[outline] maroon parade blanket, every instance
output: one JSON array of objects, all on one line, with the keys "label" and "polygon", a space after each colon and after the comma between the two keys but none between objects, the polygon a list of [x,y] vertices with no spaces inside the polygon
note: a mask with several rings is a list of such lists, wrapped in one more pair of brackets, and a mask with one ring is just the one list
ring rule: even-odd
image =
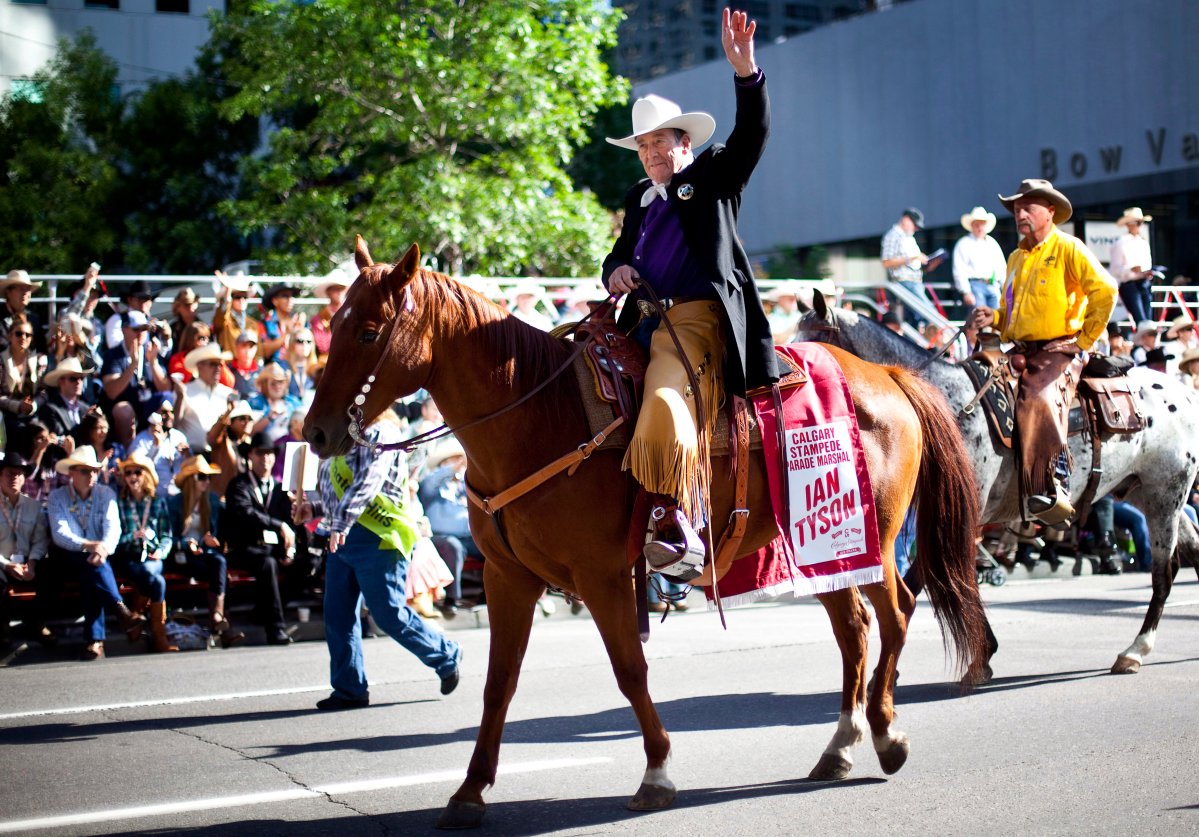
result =
[{"label": "maroon parade blanket", "polygon": [[[787,450],[779,454],[776,408],[770,395],[752,400],[761,428],[768,476],[780,537],[756,555],[738,559],[718,584],[723,603],[729,606],[790,593],[799,597],[882,581],[883,575],[872,488],[848,384],[834,357],[818,343],[798,343],[775,349],[808,374],[808,384],[782,391],[782,410]],[[784,508],[783,479],[787,479],[790,508]]]}]

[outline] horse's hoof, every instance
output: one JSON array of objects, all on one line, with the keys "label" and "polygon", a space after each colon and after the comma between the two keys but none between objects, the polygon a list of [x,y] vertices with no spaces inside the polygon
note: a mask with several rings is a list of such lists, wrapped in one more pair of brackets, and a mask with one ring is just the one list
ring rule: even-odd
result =
[{"label": "horse's hoof", "polygon": [[451,799],[435,824],[437,829],[448,830],[460,830],[476,828],[481,825],[485,809],[483,803],[465,802]]},{"label": "horse's hoof", "polygon": [[827,753],[823,753],[817,764],[809,774],[808,779],[820,781],[832,781],[846,779],[852,770],[852,762],[840,756]]},{"label": "horse's hoof", "polygon": [[1112,674],[1135,674],[1139,672],[1141,666],[1140,662],[1132,658],[1120,655],[1111,670]]},{"label": "horse's hoof", "polygon": [[666,787],[642,783],[635,795],[626,806],[628,810],[641,812],[661,810],[670,807],[676,799],[677,793],[675,787]]},{"label": "horse's hoof", "polygon": [[905,764],[909,754],[910,746],[907,736],[903,736],[892,742],[886,749],[877,753],[880,764],[885,774],[890,775],[894,774]]}]

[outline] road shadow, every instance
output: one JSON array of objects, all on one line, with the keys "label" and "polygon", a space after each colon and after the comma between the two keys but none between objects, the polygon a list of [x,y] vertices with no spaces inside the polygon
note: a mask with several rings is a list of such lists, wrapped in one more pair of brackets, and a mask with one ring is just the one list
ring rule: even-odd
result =
[{"label": "road shadow", "polygon": [[[814,793],[834,788],[840,789],[886,783],[886,778],[865,777],[837,782],[818,782],[802,779],[727,787],[681,790],[673,808],[653,813],[633,813],[624,808],[630,796],[610,796],[564,799],[543,799],[489,803],[481,829],[476,833],[522,837],[583,830],[602,833],[608,827],[621,823],[641,821],[645,833],[660,829],[670,834],[668,816],[680,809],[695,809],[737,801],[768,800],[775,797]],[[443,809],[437,808],[351,818],[346,817],[297,822],[266,819],[245,819],[235,822],[189,828],[150,829],[122,832],[128,835],[206,835],[210,837],[242,837],[247,834],[304,837],[311,835],[350,834],[430,835],[447,833],[435,829],[434,824]]]}]

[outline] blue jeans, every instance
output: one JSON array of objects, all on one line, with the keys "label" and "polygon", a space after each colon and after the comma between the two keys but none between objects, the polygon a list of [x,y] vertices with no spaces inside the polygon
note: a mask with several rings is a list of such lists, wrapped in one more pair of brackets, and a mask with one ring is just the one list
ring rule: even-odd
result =
[{"label": "blue jeans", "polygon": [[151,560],[141,561],[114,556],[122,572],[129,580],[141,595],[148,597],[153,602],[160,602],[165,600],[166,590],[166,583],[163,573],[163,562],[159,560]]},{"label": "blue jeans", "polygon": [[987,282],[974,279],[970,279],[969,284],[973,295],[975,299],[975,306],[984,306],[991,309],[996,309],[998,306],[998,291],[996,287]]},{"label": "blue jeans", "polygon": [[105,607],[114,609],[122,600],[111,564],[107,561],[95,567],[88,562],[86,553],[78,552],[59,552],[54,556],[56,561],[60,557],[70,568],[78,573],[86,627],[91,642],[101,642],[106,638],[105,617]]},{"label": "blue jeans", "polygon": [[375,624],[443,678],[453,672],[460,657],[459,645],[428,626],[406,603],[406,581],[408,562],[396,550],[380,549],[380,540],[362,525],[354,525],[338,552],[328,554],[325,577],[324,613],[326,640],[330,656],[330,676],[334,694],[347,699],[363,698],[369,694],[362,652],[360,611],[364,599]]},{"label": "blue jeans", "polygon": [[200,553],[196,554],[184,551],[187,561],[187,569],[192,578],[206,582],[210,594],[219,596],[225,594],[227,582],[227,559],[219,550],[208,547],[202,547]]},{"label": "blue jeans", "polygon": [[1119,297],[1136,325],[1143,320],[1152,320],[1152,296],[1150,279],[1139,279],[1125,282],[1119,285]]},{"label": "blue jeans", "polygon": [[894,543],[894,550],[897,574],[901,578],[906,575],[911,565],[910,554],[911,550],[915,544],[916,532],[916,511],[914,503],[907,511],[900,531]]},{"label": "blue jeans", "polygon": [[1121,501],[1115,501],[1113,505],[1114,521],[1115,525],[1128,530],[1131,534],[1135,549],[1138,567],[1143,571],[1151,570],[1153,561],[1148,527],[1145,515],[1133,506]]}]

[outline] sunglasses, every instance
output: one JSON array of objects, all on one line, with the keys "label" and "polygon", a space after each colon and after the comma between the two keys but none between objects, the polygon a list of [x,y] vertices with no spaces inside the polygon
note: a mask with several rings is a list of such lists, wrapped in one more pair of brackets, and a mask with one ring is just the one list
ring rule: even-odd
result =
[{"label": "sunglasses", "polygon": [[83,377],[79,376],[63,376],[59,379],[71,383],[77,383],[83,381]]},{"label": "sunglasses", "polygon": [[28,338],[32,339],[32,332],[26,331],[16,331],[10,333],[16,337]]},{"label": "sunglasses", "polygon": [[132,477],[141,477],[143,472],[139,469],[130,469],[123,471],[123,475],[127,478]]},{"label": "sunglasses", "polygon": [[310,339],[298,339],[293,342],[302,345],[312,344],[310,343],[314,342]]},{"label": "sunglasses", "polygon": [[197,481],[210,481],[210,475],[203,473],[196,473],[195,477]]},{"label": "sunglasses", "polygon": [[245,293],[234,293],[230,295],[232,300],[244,300],[248,299],[249,294]]}]

